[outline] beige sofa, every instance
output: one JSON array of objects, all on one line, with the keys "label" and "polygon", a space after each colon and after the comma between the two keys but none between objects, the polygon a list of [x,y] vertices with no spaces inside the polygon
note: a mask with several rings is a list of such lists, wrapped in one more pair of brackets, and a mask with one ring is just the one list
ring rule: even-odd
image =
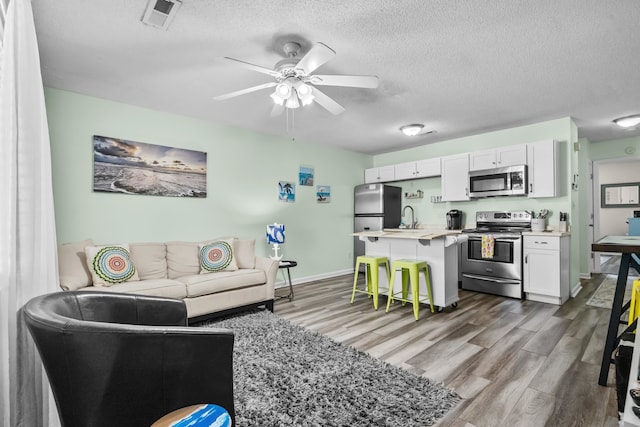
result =
[{"label": "beige sofa", "polygon": [[[278,262],[268,258],[255,255],[255,241],[226,237],[202,242],[135,243],[97,246],[90,240],[59,245],[58,256],[60,287],[64,290],[94,290],[179,298],[185,301],[190,323],[225,312],[263,305],[273,312],[275,282],[278,269]],[[130,277],[123,281],[119,278],[113,283],[105,283],[101,275],[96,276],[96,269],[100,271],[100,266],[92,263],[96,251],[105,246],[116,247],[129,257],[127,268],[132,264],[133,268],[129,273]],[[228,259],[233,262],[222,270],[210,272],[203,265],[203,250],[221,242],[227,242],[230,253]],[[122,260],[118,257],[115,262],[118,269]]]}]

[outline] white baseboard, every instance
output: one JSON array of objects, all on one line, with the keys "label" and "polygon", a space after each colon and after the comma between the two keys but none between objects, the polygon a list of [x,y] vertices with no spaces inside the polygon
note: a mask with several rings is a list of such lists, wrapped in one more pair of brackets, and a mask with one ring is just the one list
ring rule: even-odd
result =
[{"label": "white baseboard", "polygon": [[581,283],[579,282],[571,289],[570,296],[571,294],[571,298],[575,298],[582,289]]},{"label": "white baseboard", "polygon": [[587,280],[591,279],[591,273],[580,273],[579,278],[582,279],[587,279]]},{"label": "white baseboard", "polygon": [[[293,286],[300,284],[307,283],[319,280],[336,277],[340,276],[354,273],[354,268],[342,270],[337,271],[324,273],[316,275],[303,277],[299,277],[291,280]],[[283,280],[279,280],[281,281],[276,281],[275,287],[278,288],[288,286],[288,283]],[[282,279],[282,274],[278,273],[278,278]]]}]

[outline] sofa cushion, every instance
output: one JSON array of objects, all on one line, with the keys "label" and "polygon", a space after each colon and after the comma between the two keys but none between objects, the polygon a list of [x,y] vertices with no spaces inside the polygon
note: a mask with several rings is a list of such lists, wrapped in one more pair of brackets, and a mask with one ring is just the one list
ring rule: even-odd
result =
[{"label": "sofa cushion", "polygon": [[234,255],[236,259],[237,264],[239,269],[251,269],[255,268],[255,239],[234,239]]},{"label": "sofa cushion", "polygon": [[130,256],[128,243],[119,245],[99,246],[89,246],[85,248],[85,252],[87,259],[87,265],[92,276],[94,286],[98,287],[103,286],[111,286],[112,284],[124,282],[130,280],[135,281],[139,280],[137,272]]},{"label": "sofa cushion", "polygon": [[235,239],[231,239],[227,240],[221,240],[209,243],[199,243],[199,260],[201,269],[199,273],[203,274],[225,270],[228,271],[234,271],[238,269],[233,248]]},{"label": "sofa cushion", "polygon": [[167,278],[167,260],[166,258],[167,252],[165,243],[129,243],[131,258],[136,269],[140,280],[157,279]]},{"label": "sofa cushion", "polygon": [[246,269],[241,269],[234,271],[224,271],[206,274],[200,274],[181,277],[176,280],[186,285],[187,297],[193,297],[227,291],[227,290],[236,289],[258,285],[265,284],[267,279],[264,270]]},{"label": "sofa cushion", "polygon": [[58,245],[58,263],[60,286],[63,290],[68,291],[76,290],[83,287],[90,286],[92,282],[91,274],[86,262],[85,247],[89,246],[93,246],[93,242],[90,238],[82,241]]},{"label": "sofa cushion", "polygon": [[184,276],[196,274],[200,273],[199,254],[198,242],[169,242],[166,244],[167,250],[168,279],[173,279]]},{"label": "sofa cushion", "polygon": [[168,297],[181,299],[186,297],[186,287],[183,283],[169,279],[148,279],[150,280],[131,281],[115,284],[108,287],[94,287],[92,286],[80,289],[83,291],[88,290],[116,292],[130,293],[142,295]]}]

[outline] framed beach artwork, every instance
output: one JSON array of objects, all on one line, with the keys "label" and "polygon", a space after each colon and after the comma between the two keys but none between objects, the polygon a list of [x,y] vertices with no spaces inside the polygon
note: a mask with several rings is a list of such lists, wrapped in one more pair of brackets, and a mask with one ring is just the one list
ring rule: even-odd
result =
[{"label": "framed beach artwork", "polygon": [[278,200],[285,202],[295,202],[295,184],[291,182],[283,181],[278,182]]},{"label": "framed beach artwork", "polygon": [[206,182],[207,162],[207,153],[198,151],[131,141],[122,139],[93,135],[94,163],[93,192],[102,192],[178,197],[190,197],[203,198],[207,196]]},{"label": "framed beach artwork", "polygon": [[316,187],[316,198],[318,203],[330,203],[331,197],[331,193],[330,186],[326,185],[320,185]]},{"label": "framed beach artwork", "polygon": [[314,168],[309,166],[300,166],[299,169],[299,185],[304,186],[313,186],[314,172]]}]

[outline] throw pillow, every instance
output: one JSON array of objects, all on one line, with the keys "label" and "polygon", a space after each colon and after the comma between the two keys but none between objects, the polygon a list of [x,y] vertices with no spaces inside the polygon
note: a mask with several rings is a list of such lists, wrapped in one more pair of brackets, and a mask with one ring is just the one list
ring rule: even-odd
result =
[{"label": "throw pillow", "polygon": [[138,275],[129,253],[129,247],[126,243],[121,245],[99,246],[92,246],[84,248],[87,260],[87,265],[93,278],[93,282],[94,286],[103,287],[107,287],[117,283],[125,282],[130,280],[135,281],[139,280]]},{"label": "throw pillow", "polygon": [[62,244],[58,246],[58,262],[60,286],[64,291],[71,291],[92,285],[92,277],[86,262],[85,247],[93,245],[91,238],[83,241]]},{"label": "throw pillow", "polygon": [[200,262],[201,269],[200,274],[222,271],[234,271],[238,269],[236,261],[233,252],[233,239],[228,240],[222,240],[211,243],[203,243],[199,244]]},{"label": "throw pillow", "polygon": [[238,268],[243,269],[253,269],[255,266],[255,239],[234,239],[234,253],[237,262]]}]

